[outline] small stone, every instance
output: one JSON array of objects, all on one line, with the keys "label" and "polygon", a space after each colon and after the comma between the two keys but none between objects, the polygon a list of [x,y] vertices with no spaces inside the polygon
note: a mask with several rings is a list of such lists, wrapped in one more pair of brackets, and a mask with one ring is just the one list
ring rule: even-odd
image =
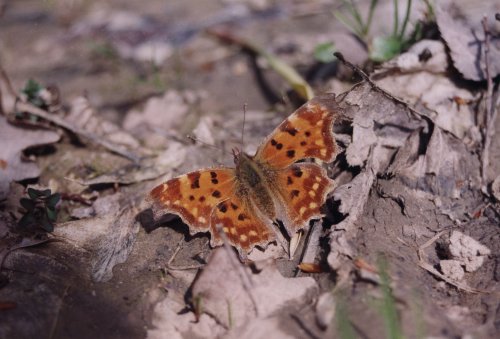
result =
[{"label": "small stone", "polygon": [[449,250],[452,258],[459,261],[463,266],[464,264],[466,272],[474,272],[480,267],[481,267],[486,257],[491,254],[491,250],[474,239],[458,231],[453,231],[449,241]]},{"label": "small stone", "polygon": [[463,268],[461,262],[456,260],[441,260],[440,263],[441,270],[444,275],[455,281],[461,281],[463,278],[465,273]]}]

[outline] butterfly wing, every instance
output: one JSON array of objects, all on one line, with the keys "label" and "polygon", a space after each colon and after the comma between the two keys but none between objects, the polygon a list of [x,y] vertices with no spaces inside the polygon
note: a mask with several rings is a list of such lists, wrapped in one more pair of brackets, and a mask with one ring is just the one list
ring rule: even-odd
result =
[{"label": "butterfly wing", "polygon": [[230,198],[219,203],[215,209],[211,219],[212,228],[214,228],[212,245],[215,246],[222,244],[222,239],[218,232],[224,232],[230,244],[247,253],[254,247],[258,245],[264,245],[275,239],[275,235],[272,230],[273,228],[272,221],[260,214],[253,206],[250,200],[244,197],[240,197],[236,194]]},{"label": "butterfly wing", "polygon": [[264,162],[275,168],[284,168],[301,159],[308,158],[316,158],[326,162],[332,161],[337,153],[337,149],[332,130],[332,124],[334,120],[341,111],[340,107],[336,103],[334,94],[327,94],[314,98],[299,108],[282,123],[266,138],[257,151],[255,156],[255,160]]},{"label": "butterfly wing", "polygon": [[153,204],[153,209],[156,214],[163,213],[174,213],[180,216],[184,223],[188,224],[191,234],[210,231],[211,235],[211,246],[218,246],[224,244],[219,232],[221,231],[225,233],[229,243],[239,249],[248,252],[256,245],[265,245],[276,237],[271,231],[272,221],[260,215],[248,198],[238,196],[236,188],[238,184],[234,169],[228,168],[198,170],[172,179],[156,187],[150,192],[149,199]]},{"label": "butterfly wing", "polygon": [[311,163],[301,163],[292,165],[284,170],[279,171],[274,189],[279,193],[277,199],[281,200],[278,206],[278,214],[289,234],[292,235],[298,230],[308,223],[312,219],[317,219],[323,216],[320,209],[325,202],[328,193],[334,189],[334,182],[327,175],[326,171],[318,165]]},{"label": "butterfly wing", "polygon": [[189,224],[191,233],[210,231],[210,221],[214,208],[222,201],[234,195],[235,175],[234,169],[228,168],[214,168],[196,171],[174,178],[154,188],[149,195],[149,199],[152,203],[155,213],[174,213],[180,216],[184,223]]}]

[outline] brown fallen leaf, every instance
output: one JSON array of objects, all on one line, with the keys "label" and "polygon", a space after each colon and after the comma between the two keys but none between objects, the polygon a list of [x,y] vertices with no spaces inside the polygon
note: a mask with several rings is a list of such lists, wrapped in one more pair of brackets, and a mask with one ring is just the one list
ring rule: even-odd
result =
[{"label": "brown fallen leaf", "polygon": [[30,147],[54,143],[60,139],[60,135],[54,131],[44,130],[36,130],[17,127],[10,124],[4,116],[0,116],[0,146],[0,174],[0,200],[4,199],[8,195],[9,189],[9,184],[14,181],[18,181],[30,178],[37,178],[40,174],[40,170],[34,162],[27,161],[22,155],[23,150]]},{"label": "brown fallen leaf", "polygon": [[[242,269],[235,269],[234,264],[229,255],[235,255],[232,251],[228,251],[223,247],[215,250],[210,258],[208,263],[196,280],[192,289],[194,298],[201,298],[201,304],[203,311],[213,316],[221,324],[228,328],[234,328],[246,324],[251,320],[257,318],[263,318],[278,310],[288,303],[303,303],[310,297],[310,292],[317,290],[316,282],[311,277],[287,278],[283,277],[272,261],[267,261],[261,268],[258,274],[252,273],[251,268],[238,266]],[[242,275],[242,270],[247,273]],[[236,265],[242,265],[238,261]]]}]

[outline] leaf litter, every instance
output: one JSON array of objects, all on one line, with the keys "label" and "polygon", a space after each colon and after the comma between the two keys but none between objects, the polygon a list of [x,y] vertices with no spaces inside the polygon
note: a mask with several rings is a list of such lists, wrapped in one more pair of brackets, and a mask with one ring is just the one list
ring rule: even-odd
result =
[{"label": "leaf litter", "polygon": [[[440,41],[423,40],[339,97],[340,104],[352,121],[351,127],[335,126],[345,151],[333,170],[338,184],[327,204],[329,213],[322,226],[317,222],[311,234],[306,234],[294,260],[283,259],[283,251],[270,245],[266,251],[253,253],[253,267],[229,260],[232,253],[225,248],[209,250],[206,236],[190,237],[186,227],[170,216],[169,222],[145,224],[142,199],[152,186],[182,172],[223,162],[222,151],[207,152],[206,146],[192,144],[184,134],[193,134],[201,141],[227,149],[240,141],[241,110],[221,113],[206,108],[210,100],[207,88],[199,92],[168,89],[128,110],[121,125],[105,120],[82,96],[71,102],[67,117],[44,116],[55,125],[93,142],[76,151],[65,135],[54,153],[74,153],[80,162],[58,167],[56,154],[37,161],[42,170],[35,173],[41,183],[49,184],[51,171],[62,172],[57,188],[87,197],[90,207],[73,200],[63,201],[63,214],[50,237],[59,240],[31,249],[20,249],[6,256],[4,271],[9,270],[10,283],[0,290],[0,303],[8,296],[17,303],[14,313],[4,313],[9,324],[1,333],[8,335],[22,328],[23,335],[69,336],[79,330],[65,328],[91,309],[88,299],[98,302],[101,334],[156,338],[212,337],[251,338],[273,334],[283,337],[332,337],[336,330],[332,323],[347,312],[355,328],[383,337],[379,317],[366,307],[366,296],[379,298],[380,272],[369,271],[382,251],[390,264],[391,288],[399,304],[403,333],[415,333],[413,306],[416,292],[421,305],[417,315],[427,325],[426,335],[448,334],[462,336],[474,332],[490,335],[497,305],[491,296],[498,292],[495,254],[498,250],[498,235],[491,220],[498,220],[498,205],[484,193],[479,154],[483,139],[476,115],[483,99],[481,91],[461,85],[449,76],[447,50]],[[246,148],[253,148],[270,129],[269,114],[260,110],[248,110]],[[145,30],[152,23],[122,13],[113,20],[127,25],[108,28],[110,36],[118,37],[119,29]],[[58,136],[49,142],[20,144],[20,135],[13,138],[19,146],[8,155],[18,161],[27,146],[59,142],[60,133],[50,132]],[[443,34],[456,68],[467,78],[470,71],[460,65],[454,44]],[[99,151],[119,154],[103,157],[106,167],[94,166],[95,141],[105,147]],[[319,264],[317,274],[297,271],[298,263]],[[31,316],[23,304],[43,309],[36,322],[27,323]],[[159,59],[152,59],[156,65],[174,57],[170,50]],[[82,327],[76,337],[96,335],[92,330]],[[4,223],[3,239],[12,239],[11,227]],[[201,272],[176,270],[182,267],[197,267],[205,265]],[[349,303],[348,309],[343,309],[338,290]],[[78,30],[79,40],[95,28]],[[115,331],[104,330],[102,321],[113,324]],[[30,177],[8,178],[7,184]],[[16,128],[3,121],[0,128]],[[444,25],[438,14],[438,24],[444,32]],[[487,322],[477,321],[480,312]],[[492,169],[499,164],[491,157]],[[44,275],[33,274],[44,267]],[[301,246],[308,246],[302,258]],[[23,297],[22,290],[34,291]],[[485,305],[478,313],[476,305]]]}]

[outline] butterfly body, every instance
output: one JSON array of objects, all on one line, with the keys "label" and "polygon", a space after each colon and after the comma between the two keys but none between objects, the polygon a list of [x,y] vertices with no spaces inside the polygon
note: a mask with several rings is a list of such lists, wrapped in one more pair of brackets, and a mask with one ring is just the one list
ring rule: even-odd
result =
[{"label": "butterfly body", "polygon": [[327,162],[331,161],[336,154],[336,146],[332,130],[333,121],[340,112],[333,94],[315,98],[297,110],[267,137],[253,156],[238,151],[234,152],[235,168],[222,167],[203,169],[174,178],[158,186],[152,190],[149,197],[155,211],[177,213],[190,228],[190,233],[211,232],[211,246],[221,245],[223,241],[220,232],[224,232],[228,241],[241,252],[248,252],[255,246],[264,245],[276,239],[276,220],[281,220],[290,236],[303,227],[311,220],[322,216],[320,209],[334,185],[322,167],[313,163],[295,163],[305,158],[315,158]]},{"label": "butterfly body", "polygon": [[245,200],[247,204],[254,203],[260,211],[272,220],[276,217],[274,203],[271,194],[272,194],[270,185],[275,179],[276,173],[271,169],[269,165],[260,163],[250,156],[244,153],[241,153],[235,158],[236,162],[235,182],[238,187],[236,190],[237,194]]}]

